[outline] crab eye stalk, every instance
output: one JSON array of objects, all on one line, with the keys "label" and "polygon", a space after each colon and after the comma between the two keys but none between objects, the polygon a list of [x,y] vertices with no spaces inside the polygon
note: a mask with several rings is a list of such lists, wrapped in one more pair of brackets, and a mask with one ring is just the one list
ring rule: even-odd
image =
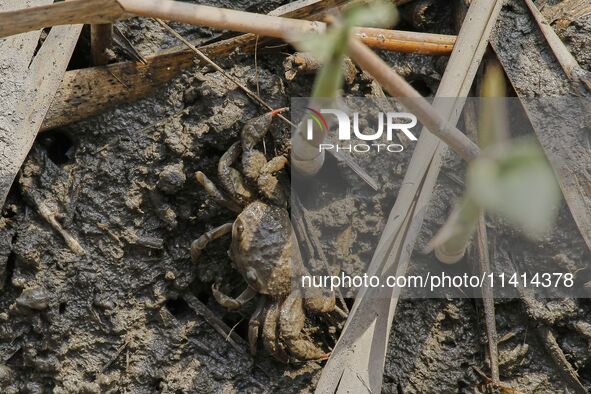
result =
[{"label": "crab eye stalk", "polygon": [[242,222],[238,220],[235,223],[234,228],[234,232],[233,237],[237,238],[241,238],[244,230],[244,226]]}]

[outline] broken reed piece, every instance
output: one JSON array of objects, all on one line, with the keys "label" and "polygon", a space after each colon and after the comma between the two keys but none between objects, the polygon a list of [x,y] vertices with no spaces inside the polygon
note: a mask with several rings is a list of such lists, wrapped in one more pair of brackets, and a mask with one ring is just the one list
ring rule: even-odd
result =
[{"label": "broken reed piece", "polygon": [[363,27],[354,29],[355,36],[368,46],[377,49],[406,53],[414,53],[428,55],[450,55],[456,40],[456,36],[438,34],[415,32],[411,32],[373,28],[367,28]]},{"label": "broken reed piece", "polygon": [[[479,209],[478,219],[475,228],[475,234],[472,244],[473,252],[471,258],[475,266],[479,267],[479,273],[485,277],[481,292],[485,319],[485,323],[487,338],[488,353],[490,364],[491,380],[494,385],[500,385],[499,358],[495,313],[494,292],[490,282],[490,278],[486,274],[491,272],[490,255],[488,244],[488,237],[486,223],[486,215],[483,209]],[[474,141],[478,141],[478,118],[476,105],[472,100],[466,103],[464,114],[464,123],[467,134]]]},{"label": "broken reed piece", "polygon": [[[327,26],[320,22],[283,18],[179,2],[175,1],[135,0],[73,0],[24,10],[20,10],[0,13],[0,37],[56,25],[78,23],[105,24],[127,16],[126,12],[138,15],[212,27],[278,38],[282,38],[287,31],[303,32],[323,32]],[[355,35],[368,45],[377,49],[435,55],[450,55],[455,41],[455,36],[424,33],[397,31],[372,28],[355,28]]]},{"label": "broken reed piece", "polygon": [[108,51],[111,50],[113,39],[113,25],[109,23],[105,24],[91,24],[91,56],[93,64],[99,66],[108,64],[110,57]]},{"label": "broken reed piece", "polygon": [[[321,65],[320,61],[311,54],[301,52],[297,52],[286,57],[283,64],[285,72],[285,78],[290,81],[294,79],[298,75],[303,75],[315,73],[320,69]],[[349,86],[353,82],[356,76],[357,70],[351,59],[345,58],[343,65],[343,72],[345,81]]]},{"label": "broken reed piece", "polygon": [[424,253],[430,253],[433,249],[437,260],[442,263],[451,265],[459,262],[465,255],[468,246],[472,238],[480,210],[476,203],[469,198],[464,198],[460,205],[454,209],[448,220],[444,226],[429,243]]},{"label": "broken reed piece", "polygon": [[534,18],[551,49],[567,76],[572,80],[577,80],[583,83],[591,93],[591,73],[588,71],[582,68],[574,57],[535,5],[531,0],[524,0],[531,12]]},{"label": "broken reed piece", "polygon": [[12,35],[58,25],[81,24],[103,24],[110,23],[124,16],[125,12],[117,0],[94,0],[90,1],[82,0],[73,0],[34,7],[4,12],[0,13],[0,38]]}]

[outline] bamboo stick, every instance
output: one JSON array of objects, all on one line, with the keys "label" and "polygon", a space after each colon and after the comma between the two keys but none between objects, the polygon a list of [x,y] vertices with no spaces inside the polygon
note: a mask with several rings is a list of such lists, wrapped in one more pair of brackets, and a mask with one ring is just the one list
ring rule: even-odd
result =
[{"label": "bamboo stick", "polygon": [[94,65],[104,65],[108,63],[109,57],[107,51],[112,47],[113,33],[113,25],[109,23],[107,24],[91,24],[91,57]]},{"label": "bamboo stick", "polygon": [[[30,9],[0,13],[0,38],[28,31],[56,25],[78,23],[105,24],[126,16],[125,12],[134,13],[138,15],[207,26],[284,39],[285,33],[291,31],[298,35],[304,32],[323,32],[327,26],[321,22],[281,18],[270,15],[262,15],[174,1],[136,0],[73,0]],[[451,53],[455,40],[454,36],[370,28],[357,28],[354,32],[364,43],[377,49],[435,55],[446,55]],[[291,13],[290,18],[299,14]]]}]

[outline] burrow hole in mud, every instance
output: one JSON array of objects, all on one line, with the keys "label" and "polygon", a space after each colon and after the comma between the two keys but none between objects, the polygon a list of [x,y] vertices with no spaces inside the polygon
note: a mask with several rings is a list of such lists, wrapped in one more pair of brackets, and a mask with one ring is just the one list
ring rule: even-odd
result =
[{"label": "burrow hole in mud", "polygon": [[67,305],[65,302],[61,302],[58,307],[58,313],[61,315],[65,313]]},{"label": "burrow hole in mud", "polygon": [[168,310],[175,318],[179,320],[183,320],[187,319],[191,317],[192,313],[191,309],[184,299],[180,297],[174,299],[168,299],[165,303],[165,305]]},{"label": "burrow hole in mud", "polygon": [[66,132],[60,129],[54,129],[41,134],[38,138],[37,141],[43,148],[46,152],[49,159],[57,165],[63,165],[71,162],[74,157],[76,146],[73,138]]}]

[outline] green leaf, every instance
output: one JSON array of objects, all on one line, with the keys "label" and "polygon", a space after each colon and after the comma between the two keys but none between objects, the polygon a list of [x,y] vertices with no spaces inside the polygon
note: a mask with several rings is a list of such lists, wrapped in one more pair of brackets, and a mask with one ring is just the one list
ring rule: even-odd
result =
[{"label": "green leaf", "polygon": [[557,214],[557,208],[560,201],[560,192],[552,170],[539,147],[532,141],[518,141],[498,152],[502,152],[500,157],[494,157],[496,152],[492,151],[490,156],[477,159],[470,165],[467,176],[467,193],[478,205],[492,213],[500,215],[508,222],[524,231],[527,236],[533,239],[543,236],[550,228]]},{"label": "green leaf", "polygon": [[374,27],[390,27],[397,21],[398,15],[397,11],[391,2],[383,1],[375,1],[365,5],[356,5],[351,7],[347,12],[345,18],[344,23],[349,26]]},{"label": "green leaf", "polygon": [[330,59],[333,53],[335,52],[339,34],[343,34],[339,29],[329,29],[327,32],[321,35],[312,33],[304,35],[303,37],[296,42],[296,46],[299,51],[310,53],[319,60],[321,64],[323,64]]}]

